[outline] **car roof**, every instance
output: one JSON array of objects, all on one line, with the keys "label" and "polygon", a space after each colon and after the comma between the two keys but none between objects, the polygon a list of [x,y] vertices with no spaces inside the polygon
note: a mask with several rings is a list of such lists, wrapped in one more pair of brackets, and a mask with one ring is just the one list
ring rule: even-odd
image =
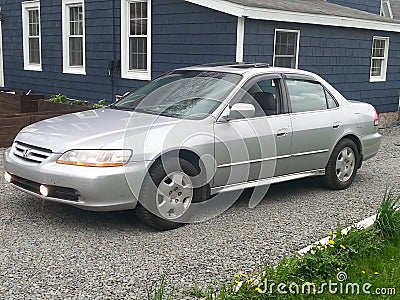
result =
[{"label": "car roof", "polygon": [[198,65],[179,69],[180,70],[212,71],[217,72],[231,73],[235,74],[244,75],[250,75],[248,76],[259,74],[279,74],[283,73],[288,74],[293,74],[306,75],[311,76],[315,78],[315,74],[303,70],[277,67],[273,67],[268,64],[264,63],[246,63],[230,62],[225,63],[214,63]]}]

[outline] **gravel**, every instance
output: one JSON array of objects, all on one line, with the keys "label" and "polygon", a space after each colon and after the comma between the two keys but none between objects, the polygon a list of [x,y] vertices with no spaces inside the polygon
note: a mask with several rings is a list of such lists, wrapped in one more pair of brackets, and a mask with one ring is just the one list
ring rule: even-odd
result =
[{"label": "gravel", "polygon": [[347,226],[357,222],[375,213],[387,185],[399,190],[400,172],[400,143],[400,127],[382,130],[384,136],[381,151],[376,157],[366,162],[360,170],[353,185],[345,191],[333,191],[324,189],[315,178],[274,185],[266,197],[255,209],[248,209],[248,193],[243,195],[234,206],[222,215],[204,223],[188,225],[170,232],[156,232],[140,224],[131,211],[104,213],[88,212],[64,205],[42,201],[18,191],[1,182],[0,193],[0,299],[146,299],[146,285],[159,281],[163,273],[169,273],[167,280],[169,287],[175,287],[178,293],[176,298],[183,297],[197,282],[202,288],[230,278],[237,272],[252,272],[266,263],[272,264],[324,236],[339,225]]}]

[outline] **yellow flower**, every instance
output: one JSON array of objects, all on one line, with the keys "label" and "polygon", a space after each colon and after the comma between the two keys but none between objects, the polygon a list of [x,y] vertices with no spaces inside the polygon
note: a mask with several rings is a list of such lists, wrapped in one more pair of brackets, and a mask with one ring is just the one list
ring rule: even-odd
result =
[{"label": "yellow flower", "polygon": [[367,274],[366,273],[364,270],[360,272],[363,274]]},{"label": "yellow flower", "polygon": [[304,283],[307,285],[311,285],[311,283],[309,282]]},{"label": "yellow flower", "polygon": [[331,231],[329,234],[328,232],[328,237],[332,236],[333,234]]},{"label": "yellow flower", "polygon": [[337,231],[334,231],[333,234],[337,234]]},{"label": "yellow flower", "polygon": [[340,245],[340,247],[344,250],[347,248],[343,245]]},{"label": "yellow flower", "polygon": [[246,282],[251,283],[254,281],[251,279],[250,279]]},{"label": "yellow flower", "polygon": [[243,273],[239,276],[243,277],[246,277],[246,274]]},{"label": "yellow flower", "polygon": [[335,243],[334,240],[329,240],[329,244],[332,245],[336,244]]},{"label": "yellow flower", "polygon": [[236,275],[235,273],[234,278],[239,278],[240,277],[237,273]]},{"label": "yellow flower", "polygon": [[374,272],[374,275],[379,275],[379,273],[378,272]]},{"label": "yellow flower", "polygon": [[334,248],[334,245],[330,245],[331,248]]},{"label": "yellow flower", "polygon": [[235,284],[239,284],[241,282],[237,280],[234,281]]},{"label": "yellow flower", "polygon": [[342,270],[339,268],[337,268],[337,272],[340,272]]},{"label": "yellow flower", "polygon": [[261,293],[264,291],[262,289],[257,287],[256,289],[255,287],[255,291],[259,292],[257,293]]}]

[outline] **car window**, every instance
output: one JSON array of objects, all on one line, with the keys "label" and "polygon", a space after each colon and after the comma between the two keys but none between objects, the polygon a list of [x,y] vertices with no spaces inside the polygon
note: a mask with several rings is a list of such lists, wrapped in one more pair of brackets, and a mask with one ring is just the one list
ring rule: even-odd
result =
[{"label": "car window", "polygon": [[180,118],[203,118],[211,114],[226,98],[242,79],[241,75],[220,72],[204,71],[194,71],[178,70],[165,75],[136,90],[112,106],[112,108],[173,117]]},{"label": "car window", "polygon": [[329,109],[336,108],[338,107],[338,104],[331,94],[329,92],[325,91],[327,102],[327,103]]},{"label": "car window", "polygon": [[256,110],[255,117],[275,115],[279,114],[280,105],[279,79],[265,79],[256,82],[247,89],[239,102],[240,103],[250,103],[254,105]]},{"label": "car window", "polygon": [[292,112],[305,112],[310,111],[323,110],[337,106],[335,100],[326,92],[324,88],[320,83],[309,81],[293,79],[287,79],[286,81],[290,100],[291,104]]}]

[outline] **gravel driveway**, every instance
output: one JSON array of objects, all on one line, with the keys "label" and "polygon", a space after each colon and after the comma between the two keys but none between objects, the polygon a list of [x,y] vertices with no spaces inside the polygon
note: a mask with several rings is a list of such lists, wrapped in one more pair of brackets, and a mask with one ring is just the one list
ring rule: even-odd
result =
[{"label": "gravel driveway", "polygon": [[0,299],[145,299],[146,284],[160,278],[163,273],[169,273],[168,283],[182,293],[192,287],[196,281],[203,287],[228,278],[239,272],[249,272],[256,269],[266,262],[273,263],[320,238],[338,225],[347,226],[375,213],[387,185],[399,189],[400,175],[400,145],[400,127],[383,130],[383,144],[379,155],[365,163],[352,186],[344,191],[330,191],[321,187],[316,179],[309,179],[276,185],[271,188],[265,200],[254,209],[247,208],[248,202],[245,195],[229,210],[222,215],[205,223],[189,225],[173,231],[160,233],[143,226],[134,219],[132,212],[97,213],[84,211],[67,206],[40,201],[5,185],[3,180],[0,187]]}]

